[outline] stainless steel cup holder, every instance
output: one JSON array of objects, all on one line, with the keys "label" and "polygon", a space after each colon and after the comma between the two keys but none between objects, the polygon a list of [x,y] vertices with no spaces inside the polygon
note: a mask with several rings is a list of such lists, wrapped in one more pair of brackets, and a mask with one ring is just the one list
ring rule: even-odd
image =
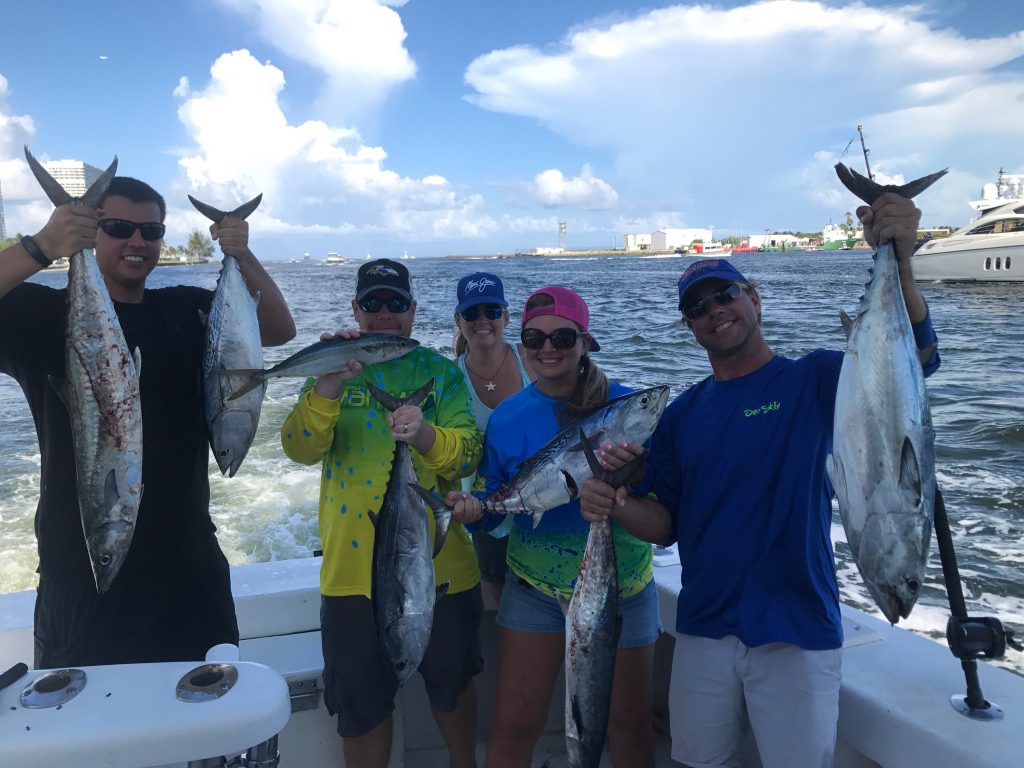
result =
[{"label": "stainless steel cup holder", "polygon": [[237,668],[230,664],[216,663],[207,663],[191,670],[181,677],[176,686],[176,695],[179,701],[194,703],[215,700],[223,696],[234,686],[238,678]]},{"label": "stainless steel cup holder", "polygon": [[79,669],[61,669],[48,672],[38,677],[25,687],[20,694],[20,702],[25,708],[36,709],[48,708],[62,705],[72,699],[85,687],[87,680],[86,672]]}]

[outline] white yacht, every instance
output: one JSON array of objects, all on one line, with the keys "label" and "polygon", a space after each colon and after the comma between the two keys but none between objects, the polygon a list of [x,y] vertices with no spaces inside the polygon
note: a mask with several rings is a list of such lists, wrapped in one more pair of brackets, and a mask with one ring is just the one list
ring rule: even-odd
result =
[{"label": "white yacht", "polygon": [[917,281],[955,281],[1024,282],[1024,198],[1010,200],[998,199],[988,201],[995,206],[984,210],[978,218],[946,238],[929,240],[920,246],[914,255],[914,274]]},{"label": "white yacht", "polygon": [[343,264],[348,263],[346,259],[335,252],[329,252],[323,261],[324,264]]}]

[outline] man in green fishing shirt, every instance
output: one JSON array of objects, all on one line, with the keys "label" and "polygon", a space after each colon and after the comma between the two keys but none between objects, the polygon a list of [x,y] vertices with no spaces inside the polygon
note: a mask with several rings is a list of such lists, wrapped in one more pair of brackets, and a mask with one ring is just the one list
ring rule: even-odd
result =
[{"label": "man in green fishing shirt", "polygon": [[[301,464],[322,463],[319,523],[323,552],[320,580],[325,699],[329,711],[338,714],[346,764],[358,768],[387,768],[392,743],[392,714],[397,683],[383,653],[374,624],[370,599],[374,528],[368,513],[380,511],[397,440],[409,444],[419,483],[443,496],[459,487],[459,479],[474,472],[482,454],[482,438],[476,426],[470,395],[461,371],[436,351],[420,346],[396,360],[364,366],[350,359],[347,369],[308,380],[280,431],[285,455]],[[450,751],[452,768],[473,768],[477,705],[472,680],[482,669],[479,634],[482,605],[479,570],[470,538],[461,524],[452,526],[442,550],[434,560],[436,584],[449,583],[446,595],[437,600],[429,644],[420,667],[435,719]],[[336,333],[349,339],[370,331],[411,337],[416,308],[407,268],[399,262],[381,258],[360,266],[352,309],[359,329]],[[397,397],[405,397],[432,379],[435,387],[420,407],[404,404],[391,413],[369,393],[367,382]],[[433,537],[433,515],[428,516]]]}]

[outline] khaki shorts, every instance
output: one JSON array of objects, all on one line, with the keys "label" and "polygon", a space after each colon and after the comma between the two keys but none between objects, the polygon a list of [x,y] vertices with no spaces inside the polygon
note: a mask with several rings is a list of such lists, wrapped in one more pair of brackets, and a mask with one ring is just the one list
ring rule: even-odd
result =
[{"label": "khaki shorts", "polygon": [[739,766],[739,748],[748,728],[753,730],[763,768],[813,768],[833,766],[837,728],[842,649],[809,651],[790,644],[777,643],[749,648],[733,636],[715,639],[679,634],[676,639],[670,695],[672,759],[692,767]]}]

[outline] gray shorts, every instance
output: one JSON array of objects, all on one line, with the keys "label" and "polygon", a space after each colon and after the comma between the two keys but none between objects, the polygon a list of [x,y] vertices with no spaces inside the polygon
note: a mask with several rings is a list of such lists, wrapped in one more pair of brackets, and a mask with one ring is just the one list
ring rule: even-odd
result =
[{"label": "gray shorts", "polygon": [[[324,662],[325,704],[330,714],[338,714],[338,733],[343,737],[357,737],[365,734],[386,720],[394,709],[394,698],[398,687],[393,672],[384,655],[374,624],[370,599],[364,596],[322,597],[321,608],[322,643]],[[460,695],[483,667],[479,631],[482,614],[482,596],[478,585],[469,590],[442,597],[435,606],[431,635],[426,652],[418,670],[423,678],[432,707],[443,712],[454,711]]]},{"label": "gray shorts", "polygon": [[738,766],[740,744],[749,727],[753,730],[763,768],[825,768],[833,765],[836,739],[842,656],[842,649],[812,651],[779,642],[750,648],[732,635],[717,639],[686,635],[676,637],[669,705],[671,721],[672,759],[697,768],[708,766]]}]

